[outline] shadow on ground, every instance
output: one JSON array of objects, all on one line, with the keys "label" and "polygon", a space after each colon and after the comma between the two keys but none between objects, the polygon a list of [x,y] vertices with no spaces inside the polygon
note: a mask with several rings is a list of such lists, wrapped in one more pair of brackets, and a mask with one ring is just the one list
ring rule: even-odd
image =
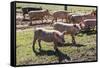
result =
[{"label": "shadow on ground", "polygon": [[74,45],[71,43],[66,43],[63,45],[58,45],[58,47],[64,47],[68,46],[75,47],[83,47],[87,45],[79,44]]},{"label": "shadow on ground", "polygon": [[40,50],[39,52],[35,52],[36,56],[44,56],[45,55],[50,56],[55,55],[58,59],[59,62],[58,63],[66,62],[71,60],[71,59],[68,55],[63,53],[59,50],[57,49],[56,51],[48,50]]},{"label": "shadow on ground", "polygon": [[[63,63],[64,62],[65,63],[72,60],[71,59],[67,54],[65,54],[58,49],[56,51],[50,50],[39,50],[39,52],[35,51],[32,52],[34,52],[36,56],[45,56],[43,55],[51,56],[55,55],[58,59],[59,63]],[[83,47],[87,45],[80,44],[72,45],[72,43],[66,43],[62,46],[59,45],[58,47],[64,47],[68,46],[75,47]]]}]

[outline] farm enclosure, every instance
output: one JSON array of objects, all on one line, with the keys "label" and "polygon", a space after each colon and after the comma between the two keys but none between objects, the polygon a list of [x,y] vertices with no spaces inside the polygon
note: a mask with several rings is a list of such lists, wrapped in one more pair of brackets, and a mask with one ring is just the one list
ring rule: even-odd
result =
[{"label": "farm enclosure", "polygon": [[[97,59],[96,47],[97,47],[96,41],[97,37],[97,31],[96,27],[94,31],[91,31],[93,30],[86,32],[81,32],[76,36],[77,44],[76,46],[72,46],[71,39],[70,35],[65,35],[64,40],[65,38],[66,44],[63,46],[58,46],[59,51],[59,55],[58,53],[57,55],[53,48],[54,43],[47,43],[42,41],[42,51],[39,51],[38,49],[39,47],[37,41],[35,45],[35,46],[38,53],[36,56],[35,54],[32,50],[32,44],[34,33],[35,28],[41,27],[51,30],[53,29],[51,25],[47,24],[39,24],[31,26],[27,25],[30,21],[29,20],[28,14],[27,13],[26,20],[16,20],[16,23],[18,22],[18,24],[16,24],[16,52],[16,64],[19,65],[25,65],[38,64],[42,64],[59,63],[63,63],[74,62],[91,61],[96,61]],[[67,9],[68,10],[64,10],[64,6],[62,5],[56,5],[40,4],[36,4],[20,3],[16,3],[16,15],[20,16],[19,17],[19,18],[23,17],[22,10],[23,7],[35,7],[37,8],[42,7],[44,9],[48,9],[50,13],[51,14],[56,11],[62,10],[63,11],[70,12],[76,14],[87,14],[97,9],[94,7],[89,7],[73,6],[69,6],[68,4]],[[41,21],[37,20],[39,21],[33,21],[33,24],[37,23],[41,23]],[[46,22],[45,19],[44,21]],[[18,8],[19,7],[21,8]],[[20,24],[21,23],[23,24]]]}]

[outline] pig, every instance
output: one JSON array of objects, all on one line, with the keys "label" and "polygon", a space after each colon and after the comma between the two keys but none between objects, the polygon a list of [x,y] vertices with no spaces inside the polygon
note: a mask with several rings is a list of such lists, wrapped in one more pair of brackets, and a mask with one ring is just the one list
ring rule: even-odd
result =
[{"label": "pig", "polygon": [[76,45],[75,37],[76,33],[77,35],[81,29],[80,24],[69,24],[60,22],[56,22],[56,24],[55,22],[53,26],[54,28],[54,29],[59,31],[62,32],[66,31],[66,34],[70,34],[72,37],[72,44],[75,45]]},{"label": "pig", "polygon": [[30,25],[32,25],[32,21],[33,19],[36,20],[34,19],[41,20],[43,24],[43,19],[45,18],[47,20],[46,16],[49,16],[50,14],[48,10],[39,10],[37,11],[32,11],[28,12],[30,19]]},{"label": "pig", "polygon": [[64,18],[65,19],[66,19],[67,22],[68,20],[68,14],[71,12],[61,11],[58,11],[54,12],[52,16],[53,16],[52,24],[55,20],[57,23],[57,19],[62,19],[62,23]]},{"label": "pig", "polygon": [[84,16],[79,14],[73,14],[69,16],[69,22],[76,23],[77,23],[81,22],[84,18]]},{"label": "pig", "polygon": [[79,23],[84,20],[87,19],[96,19],[96,11],[92,11],[91,13],[85,14],[71,14],[73,13],[69,14],[68,15],[69,22],[75,23]]},{"label": "pig", "polygon": [[93,12],[86,14],[84,14],[83,18],[84,16],[84,20],[87,19],[96,19],[96,14],[94,10]]},{"label": "pig", "polygon": [[79,22],[85,26],[82,27],[83,31],[84,29],[87,30],[93,29],[93,31],[96,26],[96,19],[86,19],[81,22]]},{"label": "pig", "polygon": [[25,18],[25,14],[28,14],[29,11],[33,11],[42,10],[41,6],[40,8],[28,7],[24,7],[25,8],[22,8],[24,20]]},{"label": "pig", "polygon": [[63,45],[64,45],[65,40],[64,39],[64,34],[65,32],[62,33],[56,30],[48,30],[44,28],[36,28],[34,32],[34,36],[33,45],[33,51],[36,52],[35,49],[35,44],[36,40],[38,40],[39,46],[39,50],[41,50],[41,41],[49,42],[53,42],[54,43],[54,47],[55,51],[59,49],[57,47],[58,43],[59,43]]}]

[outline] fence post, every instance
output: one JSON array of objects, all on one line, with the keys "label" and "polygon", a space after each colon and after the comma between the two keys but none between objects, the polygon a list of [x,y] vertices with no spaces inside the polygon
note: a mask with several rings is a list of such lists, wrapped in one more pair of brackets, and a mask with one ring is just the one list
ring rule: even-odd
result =
[{"label": "fence post", "polygon": [[67,10],[67,5],[64,5],[64,10]]}]

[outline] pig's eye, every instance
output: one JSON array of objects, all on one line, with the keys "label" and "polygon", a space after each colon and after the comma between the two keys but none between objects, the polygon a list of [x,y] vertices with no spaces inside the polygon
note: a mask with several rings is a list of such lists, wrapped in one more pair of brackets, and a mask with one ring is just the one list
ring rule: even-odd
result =
[{"label": "pig's eye", "polygon": [[78,29],[77,25],[76,28]]},{"label": "pig's eye", "polygon": [[63,37],[62,35],[61,40],[64,41],[64,36]]},{"label": "pig's eye", "polygon": [[80,29],[80,27],[76,26],[77,29]]},{"label": "pig's eye", "polygon": [[65,41],[62,37],[62,41],[65,42]]}]

